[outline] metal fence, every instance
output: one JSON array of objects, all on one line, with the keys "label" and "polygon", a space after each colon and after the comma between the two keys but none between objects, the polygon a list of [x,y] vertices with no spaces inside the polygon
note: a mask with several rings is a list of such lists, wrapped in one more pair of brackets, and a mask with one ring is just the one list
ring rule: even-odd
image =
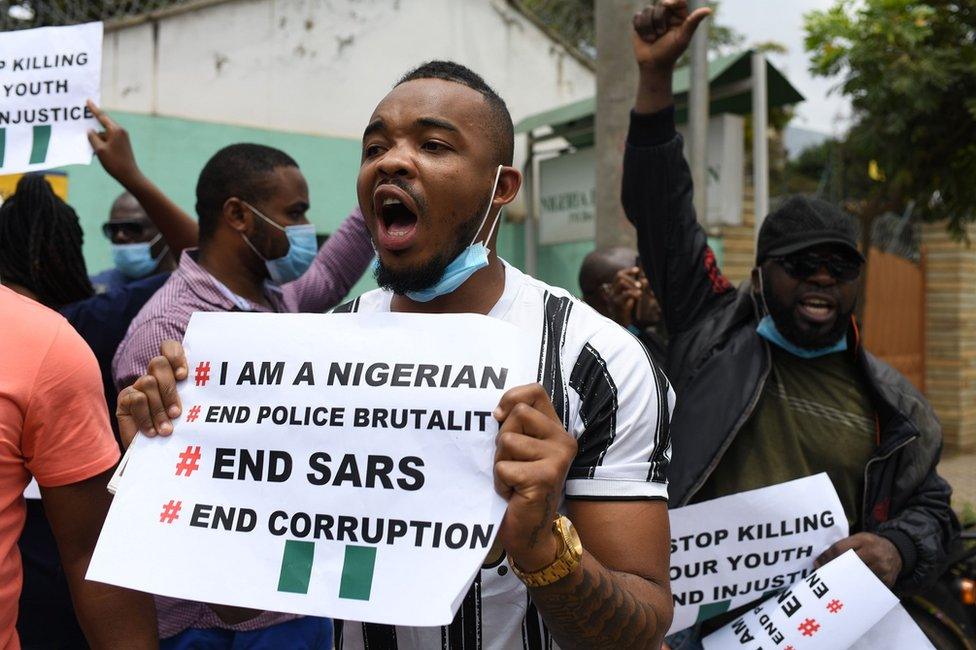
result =
[{"label": "metal fence", "polygon": [[0,0],[0,31],[4,31],[54,25],[68,25],[100,20],[109,21],[142,14],[156,10],[187,3],[193,0]]}]

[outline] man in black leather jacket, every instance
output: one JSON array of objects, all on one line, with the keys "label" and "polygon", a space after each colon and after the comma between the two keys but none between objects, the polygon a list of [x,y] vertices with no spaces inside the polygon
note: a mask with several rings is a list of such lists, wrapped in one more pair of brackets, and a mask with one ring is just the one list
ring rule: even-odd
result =
[{"label": "man in black leather jacket", "polygon": [[851,548],[887,584],[901,594],[922,588],[937,578],[958,523],[949,506],[950,486],[936,474],[942,443],[941,428],[928,402],[902,375],[872,355],[861,346],[853,313],[864,267],[850,219],[825,202],[795,196],[766,218],[759,236],[757,262],[751,279],[736,291],[720,273],[692,205],[692,180],[675,127],[671,77],[675,63],[709,9],[689,13],[685,0],[664,0],[634,17],[634,48],[641,76],[625,154],[622,197],[627,216],[637,229],[639,251],[662,309],[670,340],[666,368],[679,398],[671,422],[673,453],[669,476],[672,507],[826,471],[833,481],[849,519],[852,535],[836,543],[817,560],[821,564]]}]

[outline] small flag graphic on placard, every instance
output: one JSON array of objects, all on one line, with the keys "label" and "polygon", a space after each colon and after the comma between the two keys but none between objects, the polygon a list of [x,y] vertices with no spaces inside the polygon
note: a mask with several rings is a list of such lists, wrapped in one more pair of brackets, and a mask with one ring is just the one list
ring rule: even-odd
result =
[{"label": "small flag graphic on placard", "polygon": [[[43,164],[47,158],[51,136],[51,125],[37,125],[32,128],[32,143],[29,164]],[[0,167],[4,166],[6,150],[6,128],[0,128]]]},{"label": "small flag graphic on placard", "polygon": [[[339,589],[339,597],[358,600],[370,600],[376,555],[376,547],[346,545]],[[278,591],[304,594],[308,593],[314,556],[315,543],[311,542],[286,540],[284,552],[279,576]]]}]

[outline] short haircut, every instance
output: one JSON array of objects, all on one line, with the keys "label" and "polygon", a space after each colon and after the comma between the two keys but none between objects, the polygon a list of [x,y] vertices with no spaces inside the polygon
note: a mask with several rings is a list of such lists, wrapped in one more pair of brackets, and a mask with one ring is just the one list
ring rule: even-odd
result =
[{"label": "short haircut", "polygon": [[419,79],[440,79],[464,85],[480,93],[488,105],[490,117],[487,126],[491,136],[497,163],[504,165],[512,165],[514,156],[514,127],[510,113],[504,100],[485,82],[483,78],[465,66],[449,61],[435,60],[423,64],[405,74],[396,84],[396,87],[406,82]]},{"label": "short haircut", "polygon": [[580,268],[578,280],[583,295],[595,293],[602,284],[613,282],[619,270],[634,267],[638,258],[637,250],[623,246],[610,246],[596,249],[585,256]]},{"label": "short haircut", "polygon": [[294,159],[278,149],[258,144],[240,143],[222,148],[209,159],[200,174],[196,189],[196,211],[198,216],[201,241],[208,240],[216,230],[223,207],[227,200],[233,197],[239,198],[253,204],[271,196],[275,187],[266,177],[278,167],[299,167]]}]

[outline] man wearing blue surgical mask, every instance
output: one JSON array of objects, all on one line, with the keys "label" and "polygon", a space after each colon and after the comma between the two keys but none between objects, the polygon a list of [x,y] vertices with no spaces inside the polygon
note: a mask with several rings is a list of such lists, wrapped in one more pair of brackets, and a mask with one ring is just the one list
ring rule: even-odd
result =
[{"label": "man wearing blue surgical mask", "polygon": [[114,267],[92,276],[91,281],[97,293],[102,293],[122,286],[132,281],[160,273],[170,272],[176,268],[176,261],[167,243],[136,198],[127,191],[116,198],[111,207],[109,219],[102,227],[103,233],[110,240]]},{"label": "man wearing blue surgical mask", "polygon": [[[203,167],[196,187],[196,209],[199,227],[199,247],[183,250],[177,269],[134,319],[113,360],[112,372],[118,389],[130,386],[158,353],[164,339],[181,339],[193,311],[322,312],[336,305],[360,277],[374,255],[361,212],[356,208],[319,250],[314,227],[306,217],[310,207],[309,186],[296,161],[282,151],[265,145],[241,143],[221,148]],[[216,606],[158,596],[156,602],[161,647],[165,650],[180,650],[192,648],[331,647],[331,621],[316,617],[302,617]]]}]

